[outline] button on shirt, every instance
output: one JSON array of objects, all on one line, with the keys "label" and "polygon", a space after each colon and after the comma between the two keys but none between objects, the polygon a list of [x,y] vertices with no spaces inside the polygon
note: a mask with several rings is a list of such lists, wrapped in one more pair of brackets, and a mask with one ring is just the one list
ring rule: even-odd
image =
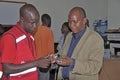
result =
[{"label": "button on shirt", "polygon": [[[82,29],[83,30],[76,34],[73,34],[71,42],[67,55],[69,57],[71,57],[74,50],[74,49],[82,36],[84,33],[86,29],[85,27]],[[72,65],[71,65],[67,67],[63,67],[62,74],[63,78],[69,78],[69,71],[71,71],[74,67],[75,63],[75,59],[73,59],[73,61]]]}]

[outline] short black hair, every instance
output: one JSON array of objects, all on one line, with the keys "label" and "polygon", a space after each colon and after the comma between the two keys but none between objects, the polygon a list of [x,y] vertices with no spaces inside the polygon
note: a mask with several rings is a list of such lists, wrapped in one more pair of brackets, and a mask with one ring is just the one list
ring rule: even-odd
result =
[{"label": "short black hair", "polygon": [[50,15],[46,14],[43,14],[41,17],[41,19],[42,23],[47,25],[49,28],[51,25],[51,19]]},{"label": "short black hair", "polygon": [[69,27],[69,22],[65,22],[62,24],[62,28],[64,28],[66,26],[69,30],[70,32],[71,30]]}]

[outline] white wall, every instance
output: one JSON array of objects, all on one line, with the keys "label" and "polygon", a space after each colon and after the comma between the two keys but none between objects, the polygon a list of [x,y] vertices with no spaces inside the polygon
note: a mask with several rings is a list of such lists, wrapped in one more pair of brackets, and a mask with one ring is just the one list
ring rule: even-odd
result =
[{"label": "white wall", "polygon": [[120,28],[120,0],[108,0],[108,19],[109,23],[108,21],[109,25],[108,23],[109,29],[116,29]]},{"label": "white wall", "polygon": [[3,24],[8,25],[13,25],[17,23],[15,22],[19,20],[19,8],[25,4],[26,3],[14,3],[4,2],[0,2],[0,24],[1,24],[5,25]]},{"label": "white wall", "polygon": [[[39,11],[40,15],[44,14],[42,13],[46,13],[50,14],[50,15],[52,18],[52,29],[54,33],[55,38],[55,42],[58,42],[59,38],[61,34],[60,30],[61,28],[62,23],[65,21],[67,21],[68,11],[69,13],[70,9],[76,6],[80,6],[84,8],[87,14],[87,16],[90,21],[89,20],[91,28],[93,29],[92,25],[95,19],[99,19],[99,18],[101,19],[106,17],[107,15],[107,0],[24,0],[25,2],[34,4],[37,8]],[[9,0],[12,1],[24,1],[22,0]]]}]

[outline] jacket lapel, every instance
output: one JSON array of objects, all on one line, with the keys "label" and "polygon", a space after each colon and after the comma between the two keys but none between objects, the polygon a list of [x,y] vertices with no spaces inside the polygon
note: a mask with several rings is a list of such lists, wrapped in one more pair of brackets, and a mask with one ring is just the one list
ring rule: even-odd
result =
[{"label": "jacket lapel", "polygon": [[89,29],[90,28],[86,27],[86,31],[85,32],[76,46],[73,52],[72,57],[72,58],[77,59],[78,57],[78,53],[79,55],[81,48],[82,50],[82,47],[86,41],[89,36]]}]

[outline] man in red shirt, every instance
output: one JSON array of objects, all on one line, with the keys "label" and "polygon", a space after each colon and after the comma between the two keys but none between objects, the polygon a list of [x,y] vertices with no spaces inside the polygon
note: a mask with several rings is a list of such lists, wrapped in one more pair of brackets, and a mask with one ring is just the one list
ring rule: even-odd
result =
[{"label": "man in red shirt", "polygon": [[48,58],[41,58],[37,59],[36,56],[35,48],[34,43],[34,37],[33,39],[32,34],[36,27],[39,21],[39,13],[35,7],[31,4],[26,4],[20,8],[20,18],[19,22],[17,22],[15,26],[8,31],[4,33],[4,34],[1,40],[1,50],[0,50],[2,53],[2,60],[3,66],[2,64],[4,75],[10,80],[38,80],[38,76],[37,67],[47,68],[48,67],[50,63],[50,59]]}]

